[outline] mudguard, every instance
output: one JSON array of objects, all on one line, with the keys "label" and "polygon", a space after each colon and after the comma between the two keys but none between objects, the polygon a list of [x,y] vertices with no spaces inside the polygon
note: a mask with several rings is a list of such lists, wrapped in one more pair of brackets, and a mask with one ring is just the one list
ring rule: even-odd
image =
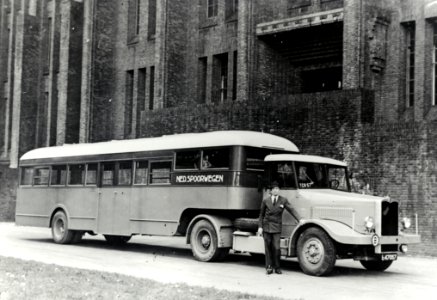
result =
[{"label": "mudguard", "polygon": [[201,214],[192,219],[187,230],[186,239],[186,243],[190,245],[190,238],[191,232],[193,227],[196,222],[203,219],[209,221],[213,226],[217,234],[218,240],[218,248],[228,248],[232,246],[232,242],[233,238],[232,234],[233,232],[233,226],[232,222],[228,219],[223,217],[205,214]]}]

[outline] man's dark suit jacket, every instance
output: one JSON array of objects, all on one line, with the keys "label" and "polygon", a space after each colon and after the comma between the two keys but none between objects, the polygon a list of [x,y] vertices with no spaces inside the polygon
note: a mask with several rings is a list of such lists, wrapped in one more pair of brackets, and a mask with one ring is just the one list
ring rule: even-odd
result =
[{"label": "man's dark suit jacket", "polygon": [[270,233],[280,233],[282,230],[282,218],[283,210],[285,209],[296,218],[296,213],[289,202],[285,197],[280,196],[279,195],[275,205],[273,205],[272,200],[272,195],[262,200],[260,215],[259,218],[259,228],[263,228],[263,232]]}]

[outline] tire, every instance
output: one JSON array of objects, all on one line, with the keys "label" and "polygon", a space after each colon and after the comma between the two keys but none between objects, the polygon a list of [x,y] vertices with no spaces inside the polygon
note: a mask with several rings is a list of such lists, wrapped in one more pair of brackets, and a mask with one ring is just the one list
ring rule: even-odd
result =
[{"label": "tire", "polygon": [[193,227],[190,237],[192,253],[197,260],[205,262],[223,260],[227,255],[229,251],[229,248],[218,248],[218,239],[217,234],[213,226],[209,221],[205,220],[199,220]]},{"label": "tire", "polygon": [[104,237],[109,244],[114,246],[118,246],[125,245],[131,238],[131,236],[124,236],[108,235],[104,235]]},{"label": "tire", "polygon": [[336,260],[336,251],[334,243],[331,239],[322,229],[312,227],[305,230],[299,237],[297,244],[297,254],[300,266],[304,273],[313,276],[321,276],[329,274],[334,268]]},{"label": "tire", "polygon": [[365,261],[361,260],[360,262],[364,268],[365,268],[370,271],[380,271],[380,272],[384,271],[391,266],[391,265],[393,261],[383,261],[379,260],[375,261]]},{"label": "tire", "polygon": [[75,231],[71,230],[68,229],[68,220],[66,215],[63,211],[59,211],[57,212],[56,212],[52,219],[51,225],[52,237],[55,243],[62,244],[68,244],[72,242],[74,237],[75,237]]},{"label": "tire", "polygon": [[256,232],[258,229],[259,219],[257,218],[236,218],[234,222],[234,227],[240,230],[252,232]]}]

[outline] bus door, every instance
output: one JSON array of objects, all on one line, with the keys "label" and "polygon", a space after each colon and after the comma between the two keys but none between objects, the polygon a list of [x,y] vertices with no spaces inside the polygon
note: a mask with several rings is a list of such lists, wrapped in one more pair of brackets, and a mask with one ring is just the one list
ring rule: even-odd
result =
[{"label": "bus door", "polygon": [[99,195],[98,231],[99,233],[117,235],[130,235],[129,216],[130,209],[131,189],[130,187],[132,179],[132,161],[126,162],[106,162],[101,164],[101,187]]}]

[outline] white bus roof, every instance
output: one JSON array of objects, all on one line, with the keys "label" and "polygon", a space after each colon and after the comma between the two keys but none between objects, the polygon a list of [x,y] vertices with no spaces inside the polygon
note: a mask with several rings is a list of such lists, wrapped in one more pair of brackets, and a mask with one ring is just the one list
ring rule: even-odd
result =
[{"label": "white bus roof", "polygon": [[318,156],[311,155],[293,154],[274,154],[266,156],[265,161],[288,161],[307,162],[318,163],[335,165],[342,166],[346,167],[348,165],[346,163],[341,161],[329,158]]},{"label": "white bus roof", "polygon": [[266,133],[250,131],[213,131],[215,132],[177,134],[173,135],[166,135],[161,137],[145,138],[125,140],[116,140],[104,142],[92,143],[70,144],[59,146],[40,148],[32,150],[24,154],[20,159],[20,161],[47,158],[69,157],[108,154],[127,153],[178,149],[201,148],[238,145],[243,146],[259,147],[294,152],[300,152],[294,143],[284,138]]}]

